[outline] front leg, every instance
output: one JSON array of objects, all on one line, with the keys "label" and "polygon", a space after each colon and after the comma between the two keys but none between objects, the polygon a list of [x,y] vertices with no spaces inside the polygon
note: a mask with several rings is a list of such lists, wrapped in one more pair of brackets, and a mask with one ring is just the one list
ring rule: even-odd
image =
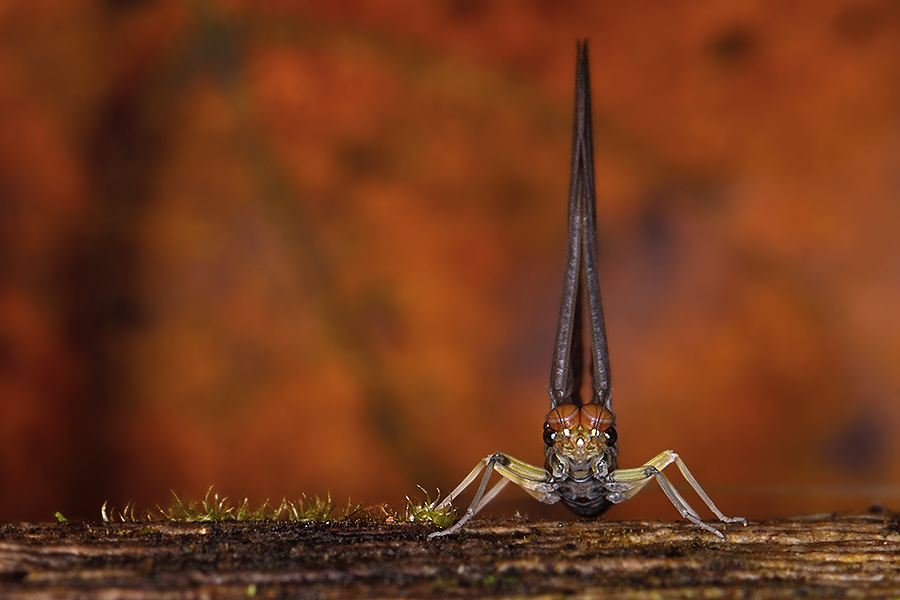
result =
[{"label": "front leg", "polygon": [[[553,487],[548,483],[550,476],[545,469],[537,467],[508,455],[498,452],[483,459],[467,476],[436,508],[441,509],[450,506],[453,500],[457,497],[484,471],[480,484],[471,503],[463,516],[450,528],[430,534],[429,539],[454,533],[486,505],[510,482],[517,484],[535,498],[545,503],[554,503],[559,500]],[[503,477],[494,487],[487,491],[487,485],[491,475],[495,471]]]},{"label": "front leg", "polygon": [[722,521],[728,523],[742,522],[746,527],[748,521],[744,518],[733,518],[725,516],[712,501],[692,475],[680,457],[674,451],[666,450],[640,467],[616,470],[610,476],[614,483],[610,487],[611,492],[607,498],[614,503],[619,503],[633,496],[643,488],[651,479],[655,478],[666,495],[682,516],[686,518],[696,525],[724,539],[724,535],[717,529],[703,522],[695,511],[672,485],[662,472],[663,469],[674,462],[686,480],[709,508]]}]

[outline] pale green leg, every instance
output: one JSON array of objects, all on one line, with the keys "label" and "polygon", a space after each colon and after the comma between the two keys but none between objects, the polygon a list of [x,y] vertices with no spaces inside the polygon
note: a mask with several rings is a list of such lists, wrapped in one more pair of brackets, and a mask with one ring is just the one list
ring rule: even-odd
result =
[{"label": "pale green leg", "polygon": [[747,520],[743,518],[732,518],[724,515],[700,486],[680,457],[674,451],[666,450],[640,467],[616,470],[610,475],[614,485],[610,486],[609,500],[615,503],[623,502],[641,490],[654,477],[666,495],[682,516],[698,526],[724,539],[724,535],[718,530],[702,521],[699,516],[662,473],[663,469],[674,462],[686,480],[709,508],[722,521],[728,523],[742,523],[746,526]]},{"label": "pale green leg", "polygon": [[[549,476],[545,469],[530,464],[503,453],[496,453],[482,460],[464,479],[436,508],[446,508],[484,471],[479,487],[470,505],[463,516],[450,528],[430,534],[427,538],[432,538],[451,534],[457,531],[470,519],[486,505],[510,482],[517,484],[533,497],[544,503],[556,503],[559,499],[553,488],[546,483]],[[491,475],[495,470],[503,478],[487,492],[487,485]]]}]

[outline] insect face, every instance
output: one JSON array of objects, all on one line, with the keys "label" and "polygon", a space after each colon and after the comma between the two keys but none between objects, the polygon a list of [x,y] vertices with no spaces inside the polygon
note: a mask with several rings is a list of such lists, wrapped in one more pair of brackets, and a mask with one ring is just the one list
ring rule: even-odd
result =
[{"label": "insect face", "polygon": [[597,404],[588,404],[580,407],[574,404],[561,404],[552,409],[546,418],[544,426],[545,454],[547,458],[547,467],[555,478],[569,475],[578,479],[606,476],[616,465],[615,460],[617,453],[617,436],[614,424],[615,417],[608,409]]}]

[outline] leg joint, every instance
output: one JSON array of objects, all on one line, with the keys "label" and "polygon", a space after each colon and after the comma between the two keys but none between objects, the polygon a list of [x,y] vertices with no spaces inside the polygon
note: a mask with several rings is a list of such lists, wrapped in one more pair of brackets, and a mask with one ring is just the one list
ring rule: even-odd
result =
[{"label": "leg joint", "polygon": [[504,454],[500,452],[497,452],[489,457],[488,462],[490,464],[498,464],[504,466],[509,466],[509,461],[508,457]]}]

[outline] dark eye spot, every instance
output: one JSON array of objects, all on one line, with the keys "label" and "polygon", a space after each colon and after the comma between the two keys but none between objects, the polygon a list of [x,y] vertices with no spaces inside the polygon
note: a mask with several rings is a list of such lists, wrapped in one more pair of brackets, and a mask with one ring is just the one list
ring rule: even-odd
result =
[{"label": "dark eye spot", "polygon": [[556,433],[550,426],[545,424],[543,435],[543,439],[546,446],[550,446],[554,445]]},{"label": "dark eye spot", "polygon": [[617,441],[617,433],[615,427],[611,427],[605,431],[604,434],[606,438],[606,445],[610,446],[614,445]]}]

